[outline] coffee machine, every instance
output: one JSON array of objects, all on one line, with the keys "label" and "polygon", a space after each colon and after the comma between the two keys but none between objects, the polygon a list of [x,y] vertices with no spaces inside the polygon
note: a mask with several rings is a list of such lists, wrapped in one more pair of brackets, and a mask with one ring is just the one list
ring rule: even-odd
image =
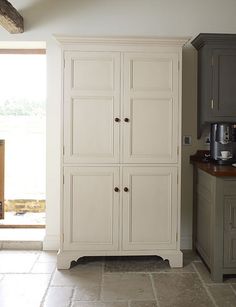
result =
[{"label": "coffee machine", "polygon": [[211,160],[216,163],[222,165],[227,165],[232,164],[236,162],[236,123],[213,123],[215,124],[211,124],[210,147],[210,152]]}]

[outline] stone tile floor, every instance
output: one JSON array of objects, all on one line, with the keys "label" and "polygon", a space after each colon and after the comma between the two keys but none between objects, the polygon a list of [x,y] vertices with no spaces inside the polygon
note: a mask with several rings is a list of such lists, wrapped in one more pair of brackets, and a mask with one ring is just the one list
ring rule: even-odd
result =
[{"label": "stone tile floor", "polygon": [[207,271],[198,256],[187,250],[184,254],[184,267],[180,269],[171,269],[166,262],[157,257],[93,257],[83,258],[73,265],[71,269],[58,271],[56,267],[56,253],[36,251],[14,251],[0,250],[0,307],[7,307],[209,307],[213,306],[226,307],[236,306],[236,276],[225,278],[224,283],[218,284],[212,282]]}]

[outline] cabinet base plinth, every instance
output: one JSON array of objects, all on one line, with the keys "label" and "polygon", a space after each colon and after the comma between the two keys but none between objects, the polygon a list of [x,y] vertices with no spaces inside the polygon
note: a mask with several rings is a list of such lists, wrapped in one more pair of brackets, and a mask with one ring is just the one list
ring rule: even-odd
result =
[{"label": "cabinet base plinth", "polygon": [[183,265],[183,256],[182,252],[178,250],[170,251],[112,251],[107,252],[101,251],[65,251],[59,250],[59,251],[57,255],[57,269],[69,269],[72,261],[77,261],[79,258],[87,256],[148,256],[146,255],[154,256],[158,256],[162,258],[164,259],[162,260],[168,260],[171,268],[175,268],[182,267]]},{"label": "cabinet base plinth", "polygon": [[169,262],[171,268],[178,268],[183,267],[183,255],[181,251],[177,252],[175,252],[177,253],[173,255],[171,254],[172,255],[168,255],[167,254],[166,259],[170,261]]}]

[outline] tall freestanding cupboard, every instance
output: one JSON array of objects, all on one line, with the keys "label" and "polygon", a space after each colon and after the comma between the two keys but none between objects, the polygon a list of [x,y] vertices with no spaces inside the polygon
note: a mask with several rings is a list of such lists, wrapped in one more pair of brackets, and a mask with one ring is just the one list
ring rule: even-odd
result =
[{"label": "tall freestanding cupboard", "polygon": [[169,260],[171,267],[182,267],[182,253],[180,249],[180,211],[181,131],[181,103],[182,47],[186,39],[122,37],[104,38],[72,37],[56,37],[62,46],[63,72],[62,127],[61,169],[62,173],[61,188],[61,239],[57,262],[59,269],[68,269],[72,261],[84,256],[99,255],[157,255]]}]

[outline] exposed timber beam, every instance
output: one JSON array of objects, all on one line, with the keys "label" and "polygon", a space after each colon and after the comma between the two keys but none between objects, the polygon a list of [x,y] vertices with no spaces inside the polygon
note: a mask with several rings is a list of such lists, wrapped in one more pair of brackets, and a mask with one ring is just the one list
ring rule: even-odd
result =
[{"label": "exposed timber beam", "polygon": [[0,25],[4,27],[9,33],[13,34],[20,33],[24,32],[24,25],[23,18],[19,13],[11,4],[11,3],[6,0],[0,0]]}]

